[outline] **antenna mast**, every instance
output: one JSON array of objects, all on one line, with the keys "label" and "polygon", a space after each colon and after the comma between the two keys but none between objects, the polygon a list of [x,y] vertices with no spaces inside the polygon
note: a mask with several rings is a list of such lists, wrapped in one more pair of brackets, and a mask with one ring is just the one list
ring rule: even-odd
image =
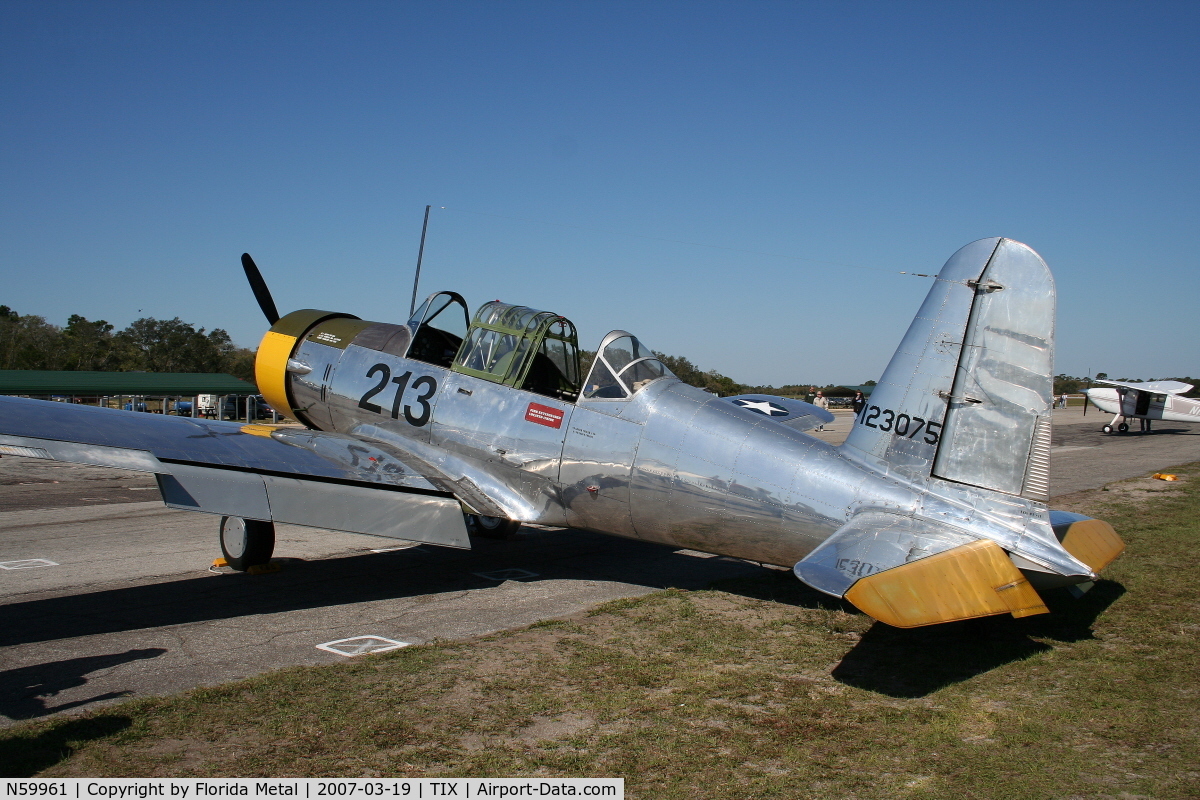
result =
[{"label": "antenna mast", "polygon": [[425,211],[415,275],[414,280],[414,285],[410,307],[410,319],[415,310],[415,303],[417,298],[418,286],[420,274],[427,228],[431,206],[427,205]]}]

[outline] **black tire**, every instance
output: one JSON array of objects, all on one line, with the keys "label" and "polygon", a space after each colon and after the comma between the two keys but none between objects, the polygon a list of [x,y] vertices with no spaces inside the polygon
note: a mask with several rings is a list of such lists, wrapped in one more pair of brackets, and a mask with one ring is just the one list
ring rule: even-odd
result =
[{"label": "black tire", "polygon": [[275,542],[275,534],[273,522],[226,516],[221,519],[219,537],[222,553],[228,566],[237,571],[245,571],[251,567],[268,564],[272,556]]},{"label": "black tire", "polygon": [[1126,423],[1122,423],[1117,426],[1118,432],[1122,433],[1126,433],[1129,429],[1129,425]]},{"label": "black tire", "polygon": [[471,535],[487,538],[505,540],[514,538],[521,526],[521,522],[498,517],[489,517],[466,514],[465,518],[468,531]]}]

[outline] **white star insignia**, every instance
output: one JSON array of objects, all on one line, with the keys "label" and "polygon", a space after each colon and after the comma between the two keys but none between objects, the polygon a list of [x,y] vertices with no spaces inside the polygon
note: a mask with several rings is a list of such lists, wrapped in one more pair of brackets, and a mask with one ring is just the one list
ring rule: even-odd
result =
[{"label": "white star insignia", "polygon": [[741,399],[734,402],[740,406],[759,413],[769,416],[782,416],[788,413],[786,409],[776,404],[765,401],[757,401]]}]

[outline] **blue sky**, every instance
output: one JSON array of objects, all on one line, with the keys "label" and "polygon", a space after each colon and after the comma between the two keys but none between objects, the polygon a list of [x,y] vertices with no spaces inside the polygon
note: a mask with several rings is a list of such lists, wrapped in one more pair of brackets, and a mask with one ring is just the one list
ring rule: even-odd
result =
[{"label": "blue sky", "polygon": [[1148,378],[1200,373],[1200,271],[1194,249],[1200,211],[1200,5],[1195,3],[569,2],[3,2],[0,20],[0,303],[63,325],[71,312],[124,325],[144,314],[227,329],[239,344],[255,346],[265,326],[237,261],[244,250],[256,257],[282,310],[315,306],[389,322],[407,317],[423,207],[433,204],[421,291],[449,288],[464,294],[472,308],[494,298],[556,311],[575,321],[589,350],[611,328],[629,329],[652,346],[748,383],[856,383],[879,377],[929,286],[899,271],[935,272],[957,248],[975,239],[1001,234],[1030,244],[1046,258],[1059,282],[1057,372]]}]

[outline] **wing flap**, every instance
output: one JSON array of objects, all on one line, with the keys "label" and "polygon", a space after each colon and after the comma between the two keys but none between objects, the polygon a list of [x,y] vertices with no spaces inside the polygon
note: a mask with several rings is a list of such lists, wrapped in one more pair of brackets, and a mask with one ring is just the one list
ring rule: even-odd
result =
[{"label": "wing flap", "polygon": [[265,476],[264,481],[273,519],[282,522],[428,543],[470,550],[470,544],[461,506],[455,498],[428,494],[382,491],[372,487],[339,485],[279,476]]},{"label": "wing flap", "polygon": [[274,520],[262,476],[256,473],[179,464],[174,464],[169,473],[158,473],[156,476],[164,503],[172,508],[262,520]]}]

